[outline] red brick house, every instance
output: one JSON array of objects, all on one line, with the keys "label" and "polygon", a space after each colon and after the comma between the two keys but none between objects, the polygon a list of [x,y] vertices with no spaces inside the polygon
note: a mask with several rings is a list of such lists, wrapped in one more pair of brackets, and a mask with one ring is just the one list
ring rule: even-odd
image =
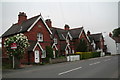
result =
[{"label": "red brick house", "polygon": [[106,48],[104,44],[104,38],[102,34],[103,33],[91,34],[90,31],[88,31],[87,34],[90,40],[92,47],[93,45],[93,50],[98,51],[106,52]]},{"label": "red brick house", "polygon": [[55,44],[53,43],[54,48],[59,50],[57,51],[62,55],[72,54],[76,52],[76,45],[74,44],[78,44],[80,40],[80,39],[84,39],[86,42],[88,46],[88,51],[91,51],[91,46],[90,41],[83,28],[83,27],[78,28],[70,29],[69,25],[65,24],[64,29],[56,28],[51,26],[51,28],[50,28],[53,33],[53,38],[58,41],[57,44]]},{"label": "red brick house", "polygon": [[91,51],[91,47],[89,38],[88,37],[85,32],[83,27],[81,27],[79,28],[70,29],[67,31],[69,31],[73,39],[72,39],[71,43],[70,43],[72,48],[72,52],[76,52],[76,47],[77,49],[76,44],[80,44],[79,43],[82,38],[83,41],[84,39],[87,44],[87,48],[88,46],[87,51]]},{"label": "red brick house", "polygon": [[[53,35],[53,41],[54,41],[52,45],[53,49],[55,48],[55,50],[58,50],[59,55],[65,55],[72,52],[70,52],[71,50],[71,49],[69,45],[70,45],[69,42],[67,42],[68,37],[72,38],[69,34],[68,32],[63,29],[52,27],[50,28],[53,33],[52,37]],[[72,39],[71,38],[71,40],[72,40]]]},{"label": "red brick house", "polygon": [[2,36],[2,50],[3,58],[7,58],[8,56],[4,53],[6,53],[5,51],[4,44],[4,40],[8,37],[12,36],[19,33],[22,33],[27,36],[28,40],[29,40],[30,46],[26,52],[23,59],[22,58],[21,63],[37,63],[42,62],[42,58],[45,58],[46,57],[45,50],[45,46],[51,46],[51,40],[52,40],[50,36],[52,35],[52,33],[50,29],[41,15],[41,14],[28,19],[27,18],[26,14],[24,12],[20,12],[18,16],[18,23],[12,25]]}]

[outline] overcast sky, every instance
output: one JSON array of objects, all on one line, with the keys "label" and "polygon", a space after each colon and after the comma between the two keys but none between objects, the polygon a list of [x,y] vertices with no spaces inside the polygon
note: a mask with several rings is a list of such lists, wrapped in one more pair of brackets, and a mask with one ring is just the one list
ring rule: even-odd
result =
[{"label": "overcast sky", "polygon": [[19,12],[24,12],[27,14],[27,18],[31,18],[32,17],[40,14],[41,13],[44,19],[50,18],[52,21],[52,25],[59,28],[64,28],[64,25],[67,24],[71,27],[69,28],[75,28],[83,26],[86,31],[89,30],[92,32],[90,33],[104,32],[108,33],[112,31],[114,29],[118,27],[118,2],[68,2],[60,1],[56,2],[52,1],[54,2],[4,2],[0,3],[0,10],[2,11],[2,15],[0,15],[0,17],[3,17],[0,20],[0,25],[2,28],[1,34],[5,32],[10,26],[18,21],[18,16]]}]

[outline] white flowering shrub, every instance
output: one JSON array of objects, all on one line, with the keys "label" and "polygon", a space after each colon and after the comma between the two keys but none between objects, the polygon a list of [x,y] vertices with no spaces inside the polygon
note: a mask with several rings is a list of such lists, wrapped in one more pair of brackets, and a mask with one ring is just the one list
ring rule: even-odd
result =
[{"label": "white flowering shrub", "polygon": [[[4,44],[5,49],[6,48],[7,55],[10,57],[14,56],[20,59],[21,58],[22,58],[24,53],[25,53],[26,48],[29,47],[29,43],[27,38],[24,34],[20,33],[20,34],[15,35],[11,37],[6,38]],[[12,43],[16,43],[17,47],[16,49],[11,49],[11,45]]]}]

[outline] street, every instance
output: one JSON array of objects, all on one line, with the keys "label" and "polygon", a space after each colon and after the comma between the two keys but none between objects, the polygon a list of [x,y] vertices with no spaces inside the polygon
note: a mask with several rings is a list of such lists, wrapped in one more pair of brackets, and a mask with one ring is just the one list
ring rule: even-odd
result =
[{"label": "street", "polygon": [[3,78],[118,78],[118,56],[107,56],[105,57],[95,58],[84,60],[77,61],[71,62],[67,62],[55,64],[51,64],[35,66],[27,67],[29,68],[19,69],[15,70],[3,71],[3,75],[2,73]]}]

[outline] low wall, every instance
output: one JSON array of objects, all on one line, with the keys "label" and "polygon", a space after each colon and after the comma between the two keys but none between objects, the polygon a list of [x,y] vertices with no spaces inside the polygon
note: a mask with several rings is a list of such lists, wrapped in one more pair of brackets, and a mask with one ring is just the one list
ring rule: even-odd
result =
[{"label": "low wall", "polygon": [[105,56],[105,52],[101,52],[101,56],[100,54],[101,57]]},{"label": "low wall", "polygon": [[67,56],[67,61],[73,61],[80,60],[80,55],[69,55],[71,56]]},{"label": "low wall", "polygon": [[54,59],[49,59],[49,63],[56,63],[67,62],[67,58],[58,58]]}]

